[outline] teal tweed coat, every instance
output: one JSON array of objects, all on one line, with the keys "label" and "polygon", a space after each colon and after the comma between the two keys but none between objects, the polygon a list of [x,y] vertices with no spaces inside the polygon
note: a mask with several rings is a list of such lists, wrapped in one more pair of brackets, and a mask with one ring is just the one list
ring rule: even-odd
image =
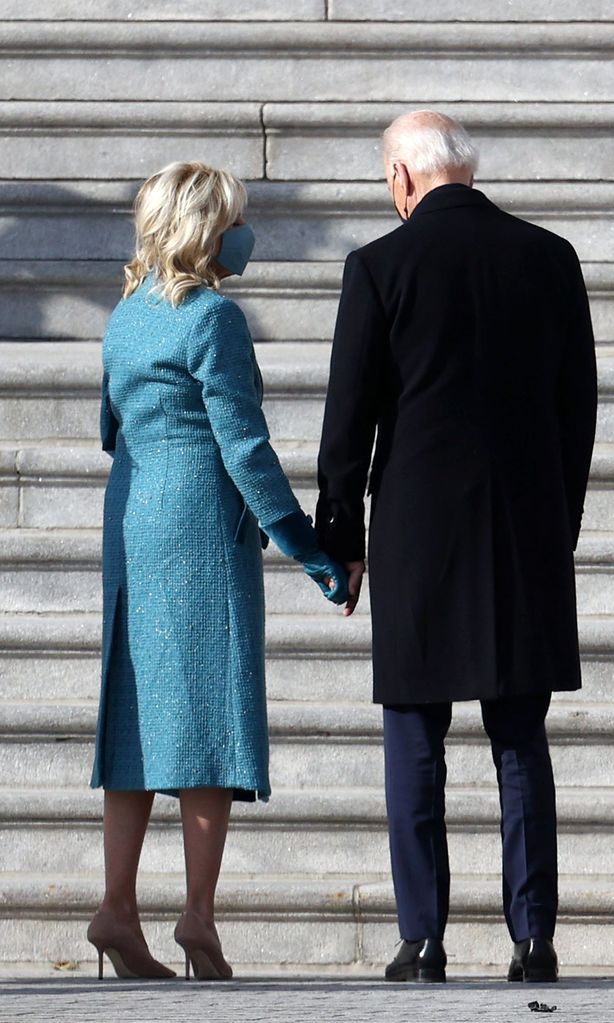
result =
[{"label": "teal tweed coat", "polygon": [[92,785],[112,790],[154,790],[175,793],[182,788],[215,786],[234,789],[235,799],[269,798],[268,747],[264,668],[264,598],[260,525],[264,528],[300,508],[270,444],[261,404],[261,379],[245,317],[235,302],[205,287],[192,290],[177,309],[154,293],[150,277],[127,299],[120,301],[110,319],[103,344],[102,442],[114,458],[105,496],[103,539],[103,641],[101,694]]}]

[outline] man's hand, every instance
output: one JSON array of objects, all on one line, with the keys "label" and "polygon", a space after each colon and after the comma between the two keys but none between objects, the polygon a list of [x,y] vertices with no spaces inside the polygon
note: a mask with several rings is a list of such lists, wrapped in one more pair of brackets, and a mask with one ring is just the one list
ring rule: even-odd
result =
[{"label": "man's hand", "polygon": [[344,616],[350,616],[354,611],[359,600],[362,583],[362,579],[365,571],[365,561],[361,560],[362,561],[346,562],[345,567],[348,573],[348,582],[349,598],[343,613]]}]

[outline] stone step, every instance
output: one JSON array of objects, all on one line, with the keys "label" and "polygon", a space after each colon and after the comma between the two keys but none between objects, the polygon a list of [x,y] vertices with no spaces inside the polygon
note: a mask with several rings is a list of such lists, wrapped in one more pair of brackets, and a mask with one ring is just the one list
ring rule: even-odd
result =
[{"label": "stone step", "polygon": [[[28,439],[53,436],[74,439],[97,438],[100,402],[101,352],[99,342],[83,342],[66,345],[54,342],[1,342],[0,357],[4,366],[3,379],[0,385],[0,437],[5,440],[17,437]],[[271,434],[276,439],[300,444],[306,440],[319,441],[331,345],[259,344],[256,349],[264,374],[266,390],[264,408]]]},{"label": "stone step", "polygon": [[[465,0],[462,11],[462,22],[482,21],[486,22],[559,21],[611,21],[612,13],[608,5],[601,0],[584,0],[580,6],[573,0],[558,0],[554,6],[551,0],[515,0],[505,5],[493,4],[491,0]],[[350,0],[330,0],[328,7],[328,18],[352,21],[366,21],[371,20],[432,22],[437,21],[458,23],[459,11],[457,0],[431,0],[427,6],[420,0],[388,0],[384,3],[379,0],[362,0],[359,5]],[[72,0],[76,10],[78,0]],[[23,17],[35,17],[31,13]],[[107,5],[115,0],[106,0]]]},{"label": "stone step", "polygon": [[[317,21],[326,19],[325,0],[261,0],[256,7],[252,0],[235,0],[231,8],[222,0],[175,0],[171,9],[165,0],[141,0],[137,11],[130,12],[130,21],[186,21],[191,22],[200,20],[243,21]],[[20,6],[18,0],[3,0],[2,15],[4,21],[41,20],[50,21],[81,20],[107,20],[122,19],[126,18],[126,8],[122,0],[57,0],[51,5],[45,0],[34,0],[25,8]],[[596,0],[588,0],[591,5]],[[569,20],[574,20],[571,13]]]},{"label": "stone step", "polygon": [[[432,0],[426,8],[421,0],[389,0],[384,4],[379,0],[363,0],[359,6],[351,0],[270,0],[263,0],[255,7],[252,0],[238,0],[230,7],[222,0],[175,0],[171,10],[165,0],[142,0],[132,19],[136,21],[194,21],[199,20],[248,21],[308,21],[337,20],[344,21],[459,22],[457,0]],[[611,13],[605,0],[584,0],[581,7],[573,0],[558,0],[554,8],[551,0],[514,0],[513,5],[504,7],[492,4],[492,0],[464,0],[463,21],[497,22],[576,21],[611,21]],[[45,0],[33,0],[25,7],[17,0],[3,0],[2,16],[5,21],[51,20],[111,20],[125,18],[126,9],[122,0],[54,0],[53,7]]]},{"label": "stone step", "polygon": [[[307,789],[277,788],[269,803],[234,802],[232,807],[231,830],[254,828],[301,827],[311,823],[322,829],[338,825],[377,829],[386,825],[385,791],[376,787],[323,789],[313,786]],[[0,826],[57,827],[61,824],[86,826],[100,823],[102,817],[103,791],[86,788],[34,789],[0,787]],[[557,795],[557,815],[560,828],[565,831],[574,827],[602,829],[607,834],[614,826],[614,789],[599,787],[582,788],[558,786]],[[500,815],[498,791],[493,777],[490,785],[467,787],[449,784],[446,788],[446,819],[450,827],[487,830],[498,824]],[[179,801],[175,798],[158,794],[155,799],[151,815],[152,826],[173,830],[180,825]]]},{"label": "stone step", "polygon": [[[76,440],[98,439],[101,371],[101,344],[96,341],[63,342],[62,341],[0,341],[0,355],[3,365],[3,377],[0,383],[0,442],[3,448],[11,447],[5,442],[56,439]],[[274,441],[319,442],[329,370],[330,343],[307,344],[284,342],[256,343],[256,351],[265,382],[264,408]],[[597,344],[600,397],[597,430],[597,443],[614,441],[614,349],[611,344]]]},{"label": "stone step", "polygon": [[[31,612],[99,611],[102,605],[100,574],[101,534],[99,530],[67,530],[7,529],[2,531],[2,548],[0,552],[0,611],[24,613]],[[576,553],[576,581],[578,610],[581,615],[614,615],[614,533],[585,531],[580,539]],[[272,545],[264,554],[266,602],[269,613],[282,614],[300,610],[301,614],[340,614],[339,609],[325,603],[318,588],[291,559],[284,558]],[[368,603],[369,581],[367,577],[363,586],[363,600]]]},{"label": "stone step", "polygon": [[[383,784],[383,758],[380,709],[366,704],[298,703],[276,701],[269,704],[272,788],[337,788],[342,777],[345,787],[369,787]],[[7,787],[78,787],[88,785],[91,770],[96,706],[81,704],[36,705],[0,703],[2,722],[0,733],[0,776]],[[558,699],[549,714],[548,726],[555,776],[559,786],[614,787],[614,766],[609,752],[614,724],[614,705]],[[490,749],[474,707],[462,704],[457,705],[447,745],[448,776],[451,785],[484,786],[495,778]]]},{"label": "stone step", "polygon": [[[240,963],[343,965],[387,962],[392,956],[398,933],[391,882],[372,875],[347,877],[342,875],[300,880],[293,876],[248,878],[223,874],[218,895],[219,930],[229,960],[240,968]],[[1,959],[18,961],[71,960],[91,962],[95,954],[85,937],[86,926],[99,902],[103,887],[101,875],[35,875],[8,873],[3,876]],[[492,873],[481,878],[456,874],[452,882],[450,923],[446,932],[446,947],[451,965],[507,965],[511,949],[500,909],[500,878]],[[614,933],[610,925],[614,894],[614,884],[610,876],[594,877],[560,876],[560,914],[557,929],[557,946],[563,967],[608,965],[614,963]],[[139,892],[146,936],[156,956],[173,963],[180,959],[171,934],[185,894],[183,875],[142,875]]]},{"label": "stone step", "polygon": [[312,103],[349,101],[402,101],[416,106],[433,100],[457,102],[459,77],[463,83],[462,97],[471,101],[507,101],[512,82],[516,101],[550,102],[583,101],[588,94],[593,102],[614,101],[614,83],[607,58],[614,40],[612,24],[568,23],[397,23],[287,23],[144,22],[124,18],[114,22],[6,22],[0,46],[5,68],[0,91],[0,100],[29,101],[43,94],[48,101],[85,101],[134,100],[192,101],[196,76],[199,82],[198,95],[203,100],[218,101],[221,81],[224,95],[229,101],[308,101]]},{"label": "stone step", "polygon": [[[381,739],[381,706],[356,702],[282,700],[269,700],[269,728],[271,737],[283,741],[294,739],[339,742],[349,737],[369,742]],[[67,740],[93,739],[96,725],[97,703],[90,700],[46,702],[29,699],[13,701],[2,698],[0,702],[0,737],[9,744],[14,741],[53,742]],[[607,702],[593,702],[578,694],[559,693],[548,714],[548,733],[553,743],[573,742],[590,737],[598,742],[614,732],[614,699]],[[488,741],[483,730],[477,702],[460,702],[455,705],[449,740],[455,746],[469,741],[487,747]]]},{"label": "stone step", "polygon": [[[284,181],[321,180],[382,180],[381,133],[393,118],[420,103],[420,92],[430,108],[453,114],[470,130],[481,151],[480,181],[523,181],[531,167],[531,177],[543,181],[612,181],[614,141],[610,133],[612,87],[603,90],[593,74],[578,80],[574,63],[570,58],[538,60],[531,54],[530,63],[549,93],[558,74],[564,74],[567,84],[560,97],[540,95],[537,103],[520,96],[516,102],[505,102],[512,86],[505,75],[489,102],[480,102],[480,95],[458,102],[458,76],[464,72],[462,59],[443,62],[454,81],[443,84],[446,76],[433,76],[433,59],[429,57],[429,73],[421,72],[423,85],[409,100],[382,102],[374,96],[367,102],[337,102],[347,87],[334,94],[328,102],[298,101],[266,102],[274,96],[263,96],[264,102],[218,102],[219,78],[213,102],[167,100],[154,89],[151,101],[94,101],[38,100],[0,101],[0,177],[9,180],[82,180],[85,168],[90,179],[143,179],[147,172],[174,159],[190,160],[205,152],[209,164],[231,167],[242,178]],[[288,88],[295,94],[306,64],[288,60],[288,73],[277,80],[276,89]],[[609,62],[589,56],[586,64],[609,82]],[[420,61],[396,60],[404,80],[411,80]],[[507,60],[506,76],[513,76],[516,93],[522,61]],[[389,89],[383,77],[374,82],[365,77],[366,89]],[[485,72],[497,61],[467,61]],[[331,65],[344,75],[348,61],[335,58]],[[72,64],[59,52],[60,76]],[[320,77],[324,70],[319,53],[313,64]],[[35,159],[44,148],[45,162]],[[165,83],[175,81],[172,68]],[[104,71],[105,91],[110,76]],[[254,97],[247,83],[248,101]]]},{"label": "stone step", "polygon": [[[429,108],[453,115],[470,131],[480,150],[479,181],[519,181],[528,179],[557,183],[562,181],[612,181],[614,141],[610,133],[611,104],[598,102],[573,103],[529,102],[500,102],[488,87],[488,103],[457,101],[458,79],[453,102],[439,102],[439,77],[434,79],[432,67],[424,76],[424,86],[430,91],[424,102]],[[266,177],[271,180],[382,180],[381,133],[390,122],[409,108],[407,102],[281,103],[264,104],[262,116],[266,134]],[[549,74],[550,62],[538,61],[542,73]],[[418,105],[417,93],[410,103],[410,110]],[[507,95],[516,87],[506,83]]]},{"label": "stone step", "polygon": [[[100,340],[67,341],[63,340],[28,340],[18,341],[4,340],[0,342],[0,353],[3,365],[2,390],[38,396],[50,392],[57,395],[99,392],[102,369]],[[266,389],[278,394],[323,395],[327,385],[331,346],[329,342],[306,345],[290,341],[278,342],[256,343],[255,348],[265,381]],[[603,360],[602,375],[605,386],[614,391],[614,345],[607,344],[598,347],[598,357]],[[293,287],[299,287],[298,278],[287,282]],[[295,278],[294,267],[287,265],[290,277]]]},{"label": "stone step", "polygon": [[[367,614],[357,614],[341,623],[330,615],[305,617],[299,623],[294,615],[267,616],[267,683],[269,698],[301,700],[371,700],[370,623]],[[96,614],[76,615],[0,614],[0,691],[4,699],[20,700],[26,692],[32,700],[97,700],[100,684],[100,616]],[[606,619],[596,625],[589,622],[587,642],[590,653],[591,693],[599,700],[607,695],[610,679],[609,648],[614,649],[614,622]]]},{"label": "stone step", "polygon": [[[0,337],[26,339],[85,339],[102,337],[110,312],[120,298],[123,275],[121,263],[104,261],[43,261],[0,262]],[[228,294],[237,299],[248,318],[255,340],[274,341],[329,341],[332,335],[338,302],[342,265],[336,262],[288,263],[252,263],[244,282],[228,286]],[[606,324],[609,304],[607,291],[603,304]],[[597,264],[597,279],[603,276],[601,264]],[[614,338],[614,321],[609,336]]]},{"label": "stone step", "polygon": [[[335,702],[354,701],[371,702],[372,678],[370,656],[370,621],[366,613],[358,613],[342,622],[330,615],[310,615],[299,619],[294,615],[267,615],[267,690],[270,700]],[[30,614],[0,614],[0,691],[5,700],[20,701],[26,693],[31,701],[95,701],[98,697],[100,682],[100,616],[96,614]],[[576,695],[566,694],[564,698],[608,703],[612,698],[611,684],[614,654],[614,617],[579,617],[579,627],[583,666],[583,690]]]},{"label": "stone step", "polygon": [[[22,260],[128,260],[133,247],[132,205],[137,188],[137,182],[81,181],[58,182],[5,182],[0,193],[0,259],[12,261],[17,250]],[[384,181],[375,183],[285,182],[249,182],[248,216],[256,232],[255,260],[262,262],[292,260],[343,260],[349,251],[393,230],[398,224]],[[480,180],[479,187],[504,209],[570,239],[584,262],[611,261],[614,182],[492,182]]]},{"label": "stone step", "polygon": [[[0,527],[92,529],[101,527],[103,498],[111,460],[96,440],[71,443],[47,441],[40,445],[3,447],[0,441]],[[309,513],[313,512],[317,498],[315,480],[318,445],[313,443],[275,441],[275,449],[303,508]],[[599,528],[609,522],[610,497],[608,479],[614,481],[614,445],[606,447],[596,471],[602,475],[594,480],[595,494],[588,499],[585,512],[587,528]]]},{"label": "stone step", "polygon": [[[44,101],[40,102],[0,102],[0,178],[45,180],[81,178],[85,172],[94,179],[142,178],[173,160],[193,161],[200,153],[212,166],[229,167],[241,178],[256,179],[266,176],[261,104],[253,102],[165,102],[156,96],[158,89],[153,88],[151,102],[107,102],[97,103]],[[44,149],[45,161],[34,159]],[[76,96],[82,91],[79,83]]]},{"label": "stone step", "polygon": [[[121,296],[122,264],[112,260],[53,260],[0,262],[0,338],[47,341],[51,339],[83,341],[103,336],[110,312]],[[241,281],[230,282],[225,290],[245,311],[255,341],[331,341],[337,311],[343,264],[335,261],[298,262],[253,263]],[[590,297],[596,340],[609,343],[614,337],[614,263],[584,263],[583,269]]]},{"label": "stone step", "polygon": [[[370,873],[387,874],[390,869],[384,795],[383,790],[369,788],[325,791],[276,790],[269,805],[235,804],[224,859],[224,873],[258,876],[274,873],[283,874],[291,863],[294,873],[306,877],[337,873],[355,875]],[[0,839],[5,864],[19,864],[20,873],[93,873],[103,869],[100,835],[102,793],[83,790],[0,790]],[[559,826],[559,868],[563,874],[592,875],[607,874],[611,869],[611,849],[614,826],[614,789],[559,789],[556,800]],[[452,872],[487,875],[501,857],[498,794],[493,786],[473,789],[449,786],[446,793],[446,816]],[[167,797],[158,797],[140,866],[147,873],[179,873],[182,868],[182,845],[178,801]]]},{"label": "stone step", "polygon": [[[46,440],[25,442],[21,440],[0,442],[0,527],[9,528],[64,529],[91,529],[101,527],[103,496],[111,461],[97,440],[84,440],[75,442]],[[614,443],[598,443],[594,450],[589,487],[586,497],[583,524],[585,530],[608,529],[614,521]],[[316,477],[318,443],[306,441],[292,442],[275,440],[275,449],[303,508],[312,515],[317,500]],[[267,380],[271,380],[270,369],[265,368]]]},{"label": "stone step", "polygon": [[[2,530],[2,548],[0,552],[0,611],[23,613],[33,611],[99,611],[102,605],[102,594],[100,576],[100,555],[101,535],[99,530]],[[282,614],[295,608],[303,613],[339,615],[340,610],[325,602],[318,588],[292,560],[284,558],[271,548],[265,555],[265,587],[269,612]]]}]

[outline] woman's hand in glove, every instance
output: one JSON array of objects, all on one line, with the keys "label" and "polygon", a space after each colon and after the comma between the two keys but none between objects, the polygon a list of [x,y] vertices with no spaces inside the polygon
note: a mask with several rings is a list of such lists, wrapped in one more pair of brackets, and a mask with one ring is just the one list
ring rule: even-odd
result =
[{"label": "woman's hand in glove", "polygon": [[[345,568],[319,549],[317,535],[311,523],[311,519],[299,510],[288,515],[276,522],[265,527],[266,533],[286,556],[293,558],[303,564],[305,572],[317,583],[327,599],[337,604],[344,604],[348,599],[348,577]],[[334,586],[329,585],[332,580]]]},{"label": "woman's hand in glove", "polygon": [[331,559],[328,555],[321,551],[317,551],[310,555],[308,559],[303,562],[303,567],[306,574],[316,582],[327,599],[338,605],[345,604],[349,597],[348,584],[348,574],[344,567]]}]

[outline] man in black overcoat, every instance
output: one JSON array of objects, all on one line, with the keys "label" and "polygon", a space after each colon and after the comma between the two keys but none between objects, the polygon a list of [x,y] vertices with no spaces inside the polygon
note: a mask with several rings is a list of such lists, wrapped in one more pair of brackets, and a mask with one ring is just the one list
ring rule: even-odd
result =
[{"label": "man in black overcoat", "polygon": [[370,492],[369,568],[373,637],[374,700],[383,705],[387,804],[393,877],[402,944],[386,971],[388,980],[445,980],[444,932],[449,906],[449,867],[444,817],[445,741],[454,700],[481,700],[483,723],[491,743],[501,798],[504,911],[514,947],[508,980],[556,980],[558,969],[553,943],[557,906],[556,818],[554,785],[544,722],[552,693],[581,687],[573,556],[579,534],[594,437],[597,399],[595,352],[587,296],[577,256],[568,241],[502,211],[472,185],[477,153],[469,136],[457,122],[426,110],[399,117],[384,133],[385,168],[390,194],[403,225],[347,256],[335,333],[319,463],[319,498],[316,523],[323,549],[350,569],[350,614],[358,601],[365,557],[364,495]]}]

